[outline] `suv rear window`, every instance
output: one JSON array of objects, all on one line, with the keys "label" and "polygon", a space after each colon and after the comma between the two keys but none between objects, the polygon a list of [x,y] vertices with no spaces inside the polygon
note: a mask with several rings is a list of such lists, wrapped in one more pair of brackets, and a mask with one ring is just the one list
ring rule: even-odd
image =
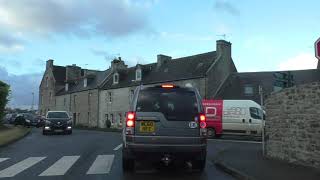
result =
[{"label": "suv rear window", "polygon": [[138,97],[136,112],[160,112],[164,114],[167,120],[176,121],[190,121],[194,120],[194,117],[199,113],[197,100],[195,92],[189,90],[183,89],[171,89],[153,88],[155,89],[150,88],[150,89],[141,90]]},{"label": "suv rear window", "polygon": [[47,118],[69,118],[68,114],[64,112],[49,112],[47,116]]}]

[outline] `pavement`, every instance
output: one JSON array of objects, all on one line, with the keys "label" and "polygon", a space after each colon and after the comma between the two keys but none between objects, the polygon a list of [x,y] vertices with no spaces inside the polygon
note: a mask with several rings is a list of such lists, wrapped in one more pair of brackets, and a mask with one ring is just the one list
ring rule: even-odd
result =
[{"label": "pavement", "polygon": [[257,142],[243,141],[221,140],[214,140],[210,140],[215,142],[216,146],[219,146],[219,142],[223,142],[224,145],[219,154],[215,158],[215,165],[221,169],[239,179],[262,180],[320,180],[320,171],[316,170],[312,168],[298,165],[290,164],[286,162],[278,160],[267,158],[262,157],[262,147],[261,143]]},{"label": "pavement", "polygon": [[137,165],[135,173],[125,174],[122,173],[121,137],[120,133],[112,132],[91,131],[74,129],[73,135],[56,135],[42,136],[41,129],[33,128],[30,134],[24,138],[16,142],[5,147],[0,148],[0,179],[11,179],[24,180],[28,179],[37,180],[47,179],[62,180],[92,180],[108,179],[117,180],[139,180],[143,179],[164,180],[169,180],[173,179],[178,180],[207,180],[211,179],[228,180],[234,179],[233,177],[216,168],[210,159],[216,157],[222,149],[227,148],[230,144],[222,142],[217,143],[209,140],[208,149],[208,158],[205,171],[202,174],[197,172],[191,172],[184,168],[174,167],[166,168],[162,168],[145,163],[141,163]]}]

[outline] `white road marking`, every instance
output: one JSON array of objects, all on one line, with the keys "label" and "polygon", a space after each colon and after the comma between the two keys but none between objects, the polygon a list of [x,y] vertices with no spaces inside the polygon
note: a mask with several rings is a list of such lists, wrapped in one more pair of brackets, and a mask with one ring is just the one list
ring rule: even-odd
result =
[{"label": "white road marking", "polygon": [[227,142],[242,143],[249,143],[256,144],[260,144],[263,142],[251,141],[247,141],[235,140],[231,140],[217,139],[209,139],[207,140],[212,141]]},{"label": "white road marking", "polygon": [[10,158],[0,158],[0,162],[2,162],[8,160]]},{"label": "white road marking", "polygon": [[88,174],[108,174],[110,172],[113,162],[115,156],[113,155],[98,155],[96,159],[92,165],[89,169],[87,173]]},{"label": "white road marking", "polygon": [[120,149],[121,147],[122,149],[123,144],[121,144],[119,145],[112,150],[116,151]]},{"label": "white road marking", "polygon": [[8,177],[12,177],[29,168],[46,158],[47,157],[30,157],[26,159],[5,169],[1,171],[0,172],[0,178]]},{"label": "white road marking", "polygon": [[39,175],[40,176],[53,176],[64,175],[71,167],[79,158],[81,156],[64,156],[56,162],[50,167]]}]

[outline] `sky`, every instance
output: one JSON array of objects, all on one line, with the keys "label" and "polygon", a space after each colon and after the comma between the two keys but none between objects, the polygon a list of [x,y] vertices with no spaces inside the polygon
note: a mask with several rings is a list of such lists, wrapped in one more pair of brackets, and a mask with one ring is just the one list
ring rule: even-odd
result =
[{"label": "sky", "polygon": [[12,92],[10,106],[17,107],[31,106],[33,92],[35,96],[35,102],[38,102],[38,89],[45,67],[46,60],[54,58],[54,64],[63,66],[74,64],[90,69],[105,70],[110,66],[110,61],[115,57],[120,56],[130,67],[138,63],[142,64],[156,62],[156,54],[164,54],[176,58],[216,50],[216,40],[223,39],[232,42],[232,57],[239,72],[310,69],[316,68],[317,60],[314,56],[314,43],[320,36],[319,11],[320,1],[314,0],[295,1],[287,0],[185,0],[45,0],[0,0],[0,80],[10,83]]}]

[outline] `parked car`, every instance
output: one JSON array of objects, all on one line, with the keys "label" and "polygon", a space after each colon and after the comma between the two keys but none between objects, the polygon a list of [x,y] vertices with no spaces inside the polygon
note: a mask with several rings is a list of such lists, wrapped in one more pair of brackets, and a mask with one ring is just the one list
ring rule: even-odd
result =
[{"label": "parked car", "polygon": [[200,94],[196,88],[182,87],[168,84],[151,87],[137,87],[129,110],[126,115],[126,123],[124,124],[123,135],[122,162],[123,171],[125,172],[134,170],[136,161],[144,160],[162,162],[165,166],[175,162],[182,162],[183,165],[192,165],[192,168],[200,170],[202,172],[205,168],[207,148],[206,131],[206,121],[202,106]]},{"label": "parked car", "polygon": [[72,134],[72,119],[66,111],[48,111],[45,120],[45,124],[43,128],[43,135],[47,135],[49,133],[59,132],[68,134]]},{"label": "parked car", "polygon": [[[30,124],[28,124],[27,119],[26,119],[24,114],[17,114],[16,119],[15,117],[14,124],[15,126],[19,125],[26,126],[30,126]],[[30,122],[29,119],[28,121]]]},{"label": "parked car", "polygon": [[208,137],[219,137],[224,134],[237,135],[242,135],[261,136],[263,126],[264,126],[265,113],[260,105],[255,102],[251,100],[203,100],[203,105],[205,110],[207,121]]},{"label": "parked car", "polygon": [[39,128],[39,127],[43,127],[45,123],[45,117],[43,116],[37,115],[36,117],[37,123],[36,127]]}]

